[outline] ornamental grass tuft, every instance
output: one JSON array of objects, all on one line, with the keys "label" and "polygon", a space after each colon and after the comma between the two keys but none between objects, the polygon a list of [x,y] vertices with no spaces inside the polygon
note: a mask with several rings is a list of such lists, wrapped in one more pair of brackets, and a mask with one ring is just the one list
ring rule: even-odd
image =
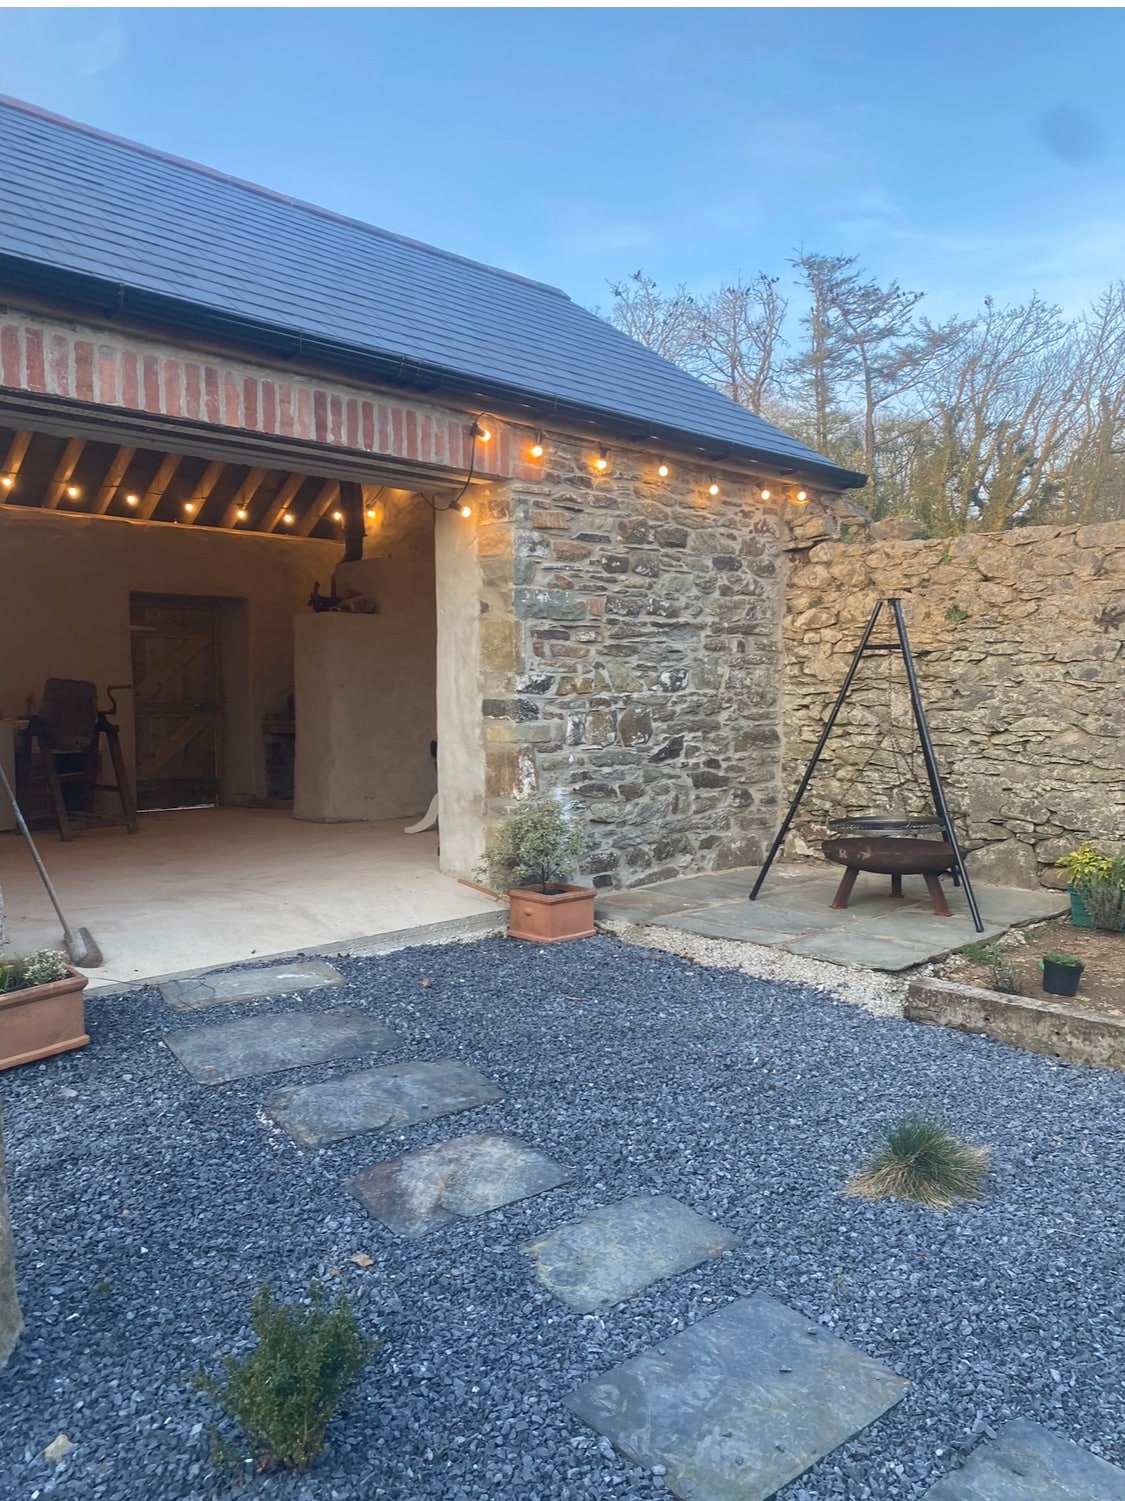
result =
[{"label": "ornamental grass tuft", "polygon": [[959,1200],[971,1201],[980,1199],[989,1164],[989,1148],[975,1147],[950,1134],[939,1122],[912,1116],[899,1122],[888,1133],[885,1141],[843,1189],[848,1196],[876,1200],[893,1198],[947,1211]]}]

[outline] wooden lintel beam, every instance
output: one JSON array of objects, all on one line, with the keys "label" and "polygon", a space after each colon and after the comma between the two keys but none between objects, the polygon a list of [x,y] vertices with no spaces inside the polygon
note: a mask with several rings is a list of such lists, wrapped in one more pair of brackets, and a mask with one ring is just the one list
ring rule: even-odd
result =
[{"label": "wooden lintel beam", "polygon": [[[281,526],[282,518],[288,511],[290,503],[307,477],[301,474],[290,474],[284,480],[259,525],[258,529],[264,532],[271,532]],[[295,530],[284,526],[285,531]]]},{"label": "wooden lintel beam", "polygon": [[56,465],[43,499],[43,508],[49,509],[57,508],[66,491],[85,446],[85,440],[81,438],[71,438],[66,444],[59,460]]},{"label": "wooden lintel beam", "polygon": [[251,468],[244,477],[237,491],[226,510],[221,525],[225,527],[234,527],[239,521],[238,511],[247,509],[269,471],[263,468]]},{"label": "wooden lintel beam", "polygon": [[190,512],[186,511],[180,519],[183,524],[192,524],[196,522],[205,505],[226,467],[224,461],[213,461],[208,464],[196,485],[190,500],[193,508]]},{"label": "wooden lintel beam", "polygon": [[6,500],[14,488],[32,437],[32,432],[20,430],[14,433],[10,442],[5,462],[0,474],[0,500]]},{"label": "wooden lintel beam", "polygon": [[329,480],[323,484],[294,528],[295,535],[306,537],[311,534],[337,501],[339,494],[339,481]]},{"label": "wooden lintel beam", "polygon": [[102,515],[107,512],[119,488],[136,451],[134,447],[122,447],[117,449],[98,488],[91,510],[92,514]]},{"label": "wooden lintel beam", "polygon": [[165,454],[149,487],[143,496],[138,511],[139,520],[151,519],[182,461],[182,456],[177,454]]}]

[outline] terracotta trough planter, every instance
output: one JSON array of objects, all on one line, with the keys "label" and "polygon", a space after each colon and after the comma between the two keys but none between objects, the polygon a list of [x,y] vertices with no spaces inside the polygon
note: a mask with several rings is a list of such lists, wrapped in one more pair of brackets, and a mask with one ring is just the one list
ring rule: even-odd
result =
[{"label": "terracotta trough planter", "polygon": [[83,993],[88,983],[87,977],[72,969],[64,979],[0,994],[0,1071],[88,1045],[90,1039],[85,1030]]},{"label": "terracotta trough planter", "polygon": [[517,888],[509,891],[509,936],[540,943],[552,943],[595,936],[594,907],[595,893],[592,888],[566,885],[547,893],[530,888]]}]

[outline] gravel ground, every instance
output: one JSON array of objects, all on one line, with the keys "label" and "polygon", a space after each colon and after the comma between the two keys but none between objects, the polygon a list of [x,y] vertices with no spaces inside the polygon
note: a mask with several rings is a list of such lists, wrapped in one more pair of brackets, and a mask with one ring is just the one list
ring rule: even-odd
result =
[{"label": "gravel ground", "polygon": [[[259,1004],[264,1009],[366,1006],[404,1039],[396,1058],[458,1056],[503,1085],[507,1099],[470,1115],[307,1153],[264,1124],[256,1111],[278,1077],[204,1089],[158,1043],[164,1031],[229,1019],[230,1008],[174,1018],[153,991],[89,1002],[91,1048],[2,1076],[17,1253],[27,1329],[0,1381],[0,1495],[7,1501],[51,1495],[124,1501],[213,1501],[235,1495],[293,1501],[474,1501],[667,1496],[659,1477],[631,1468],[560,1405],[568,1390],[743,1294],[763,1288],[910,1378],[902,1404],[781,1493],[789,1501],[916,1498],[1011,1416],[1028,1416],[1125,1464],[1125,1327],[1123,1321],[1122,1079],[958,1034],[874,1015],[803,985],[761,980],[602,937],[546,950],[498,939],[342,962],[352,987]],[[367,1326],[387,1337],[311,1475],[254,1477],[239,1491],[208,1462],[212,1405],[191,1388],[192,1373],[247,1343],[249,1300],[263,1278],[290,1296],[335,1267]],[[742,1234],[740,1249],[594,1318],[573,1315],[538,1287],[518,1246],[576,1214],[636,1192],[666,1192]],[[342,1187],[360,1166],[454,1135],[485,1129],[509,1131],[579,1170],[565,1188],[411,1243],[387,1236]],[[840,1183],[890,1122],[924,1108],[995,1151],[994,1184],[984,1205],[951,1215],[842,1199]],[[76,1446],[56,1470],[40,1454],[60,1431]],[[365,1066],[360,1060],[285,1076],[298,1083]],[[346,1259],[358,1251],[375,1258],[366,1271]]]}]

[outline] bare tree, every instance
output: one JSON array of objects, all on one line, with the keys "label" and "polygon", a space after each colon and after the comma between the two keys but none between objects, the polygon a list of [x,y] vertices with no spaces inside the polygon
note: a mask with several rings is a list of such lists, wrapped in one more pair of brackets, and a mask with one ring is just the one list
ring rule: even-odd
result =
[{"label": "bare tree", "polygon": [[725,285],[698,305],[697,345],[692,356],[694,372],[755,413],[760,413],[777,384],[778,358],[787,303],[779,292],[778,279],[759,272],[753,279]]},{"label": "bare tree", "polygon": [[608,320],[631,337],[674,363],[684,363],[695,353],[698,343],[699,308],[684,286],[680,286],[671,295],[661,293],[655,281],[638,269],[623,281],[611,284],[613,301]]}]

